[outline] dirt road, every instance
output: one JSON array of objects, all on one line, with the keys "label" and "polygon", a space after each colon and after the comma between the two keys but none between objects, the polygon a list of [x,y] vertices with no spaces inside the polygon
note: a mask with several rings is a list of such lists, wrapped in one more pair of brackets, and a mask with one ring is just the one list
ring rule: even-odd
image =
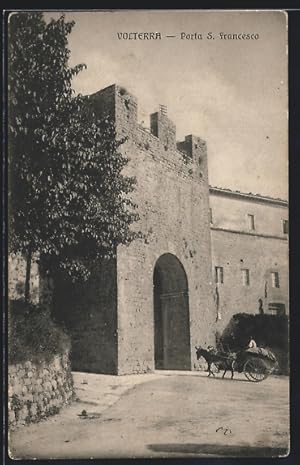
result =
[{"label": "dirt road", "polygon": [[[72,405],[63,409],[59,415],[37,424],[23,427],[11,433],[10,449],[13,456],[20,458],[61,458],[156,457],[226,457],[243,456],[254,457],[286,455],[288,447],[289,416],[288,397],[288,379],[284,377],[271,377],[261,383],[252,383],[245,381],[243,375],[237,375],[235,379],[207,378],[205,373],[161,372],[153,374],[116,377],[100,375],[75,373],[75,383],[79,400]],[[86,409],[86,415],[79,414]]]}]

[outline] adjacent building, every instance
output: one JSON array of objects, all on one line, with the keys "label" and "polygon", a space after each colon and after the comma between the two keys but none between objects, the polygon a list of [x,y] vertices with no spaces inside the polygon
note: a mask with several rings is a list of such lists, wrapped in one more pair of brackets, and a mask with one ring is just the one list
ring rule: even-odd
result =
[{"label": "adjacent building", "polygon": [[217,327],[222,332],[232,314],[243,312],[250,313],[267,313],[276,315],[287,314],[289,310],[288,291],[288,206],[286,201],[249,193],[244,193],[210,186],[210,194],[209,198],[210,208],[209,215],[210,221],[214,291]]}]

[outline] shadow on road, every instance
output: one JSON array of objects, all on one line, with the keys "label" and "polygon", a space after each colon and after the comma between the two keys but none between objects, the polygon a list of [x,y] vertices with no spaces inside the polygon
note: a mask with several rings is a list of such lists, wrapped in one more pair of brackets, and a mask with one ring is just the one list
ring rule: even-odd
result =
[{"label": "shadow on road", "polygon": [[259,447],[226,445],[208,444],[202,444],[188,443],[184,444],[172,443],[168,443],[164,444],[150,444],[147,446],[151,451],[163,453],[174,453],[179,455],[177,456],[188,454],[207,455],[226,457],[286,457],[288,454],[288,449],[281,447],[276,448],[268,447]]},{"label": "shadow on road", "polygon": [[234,377],[232,380],[229,374],[223,378],[222,377],[222,370],[219,372],[215,373],[215,376],[208,376],[207,371],[177,371],[159,370],[155,370],[155,374],[159,374],[164,376],[165,377],[174,377],[174,375],[179,376],[184,376],[184,377],[188,376],[194,378],[194,377],[200,379],[209,379],[213,380],[213,379],[229,381],[233,381],[244,382],[249,383],[249,382],[245,377],[241,377],[241,374],[238,374],[239,377]]},{"label": "shadow on road", "polygon": [[208,377],[211,379],[216,380],[227,381],[240,382],[245,383],[243,382],[249,383],[249,380],[242,378],[244,379],[238,378],[231,378],[226,377],[222,378],[222,376],[216,376],[214,377]]}]

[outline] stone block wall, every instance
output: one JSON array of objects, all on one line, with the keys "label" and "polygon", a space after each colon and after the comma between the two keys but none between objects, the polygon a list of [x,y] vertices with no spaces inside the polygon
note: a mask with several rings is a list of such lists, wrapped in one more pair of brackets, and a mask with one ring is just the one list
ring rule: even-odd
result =
[{"label": "stone block wall", "polygon": [[56,276],[54,283],[53,309],[52,315],[57,322],[65,328],[71,339],[72,350],[70,356],[73,371],[87,371],[91,372],[117,374],[117,295],[116,272],[116,260],[112,259],[108,261],[102,261],[86,283],[73,283],[61,274]]},{"label": "stone block wall", "polygon": [[[151,194],[145,184],[140,184],[143,194],[143,227],[150,233],[145,242],[137,241],[128,247],[120,247],[118,251],[118,347],[119,373],[142,372],[154,369],[154,318],[153,275],[156,262],[164,253],[170,253],[179,259],[187,275],[189,296],[191,363],[191,369],[197,366],[194,346],[200,343],[214,343],[214,315],[212,299],[210,249],[210,242],[206,235],[209,230],[205,220],[205,203],[201,205],[200,194],[196,182],[193,187],[175,175],[173,179],[171,169],[168,176],[163,169],[160,175],[151,169],[151,164],[144,161],[143,177],[151,176],[156,187],[155,193]],[[164,208],[166,202],[169,208]]]},{"label": "stone block wall", "polygon": [[50,415],[58,413],[59,409],[70,402],[74,396],[73,386],[73,382],[69,360],[69,355],[68,352],[60,356],[56,355],[51,363],[45,362],[35,363],[31,361],[8,365],[8,415],[10,427],[18,426],[37,421]]},{"label": "stone block wall", "polygon": [[140,222],[132,226],[145,232],[146,240],[137,240],[128,247],[119,247],[117,255],[117,322],[118,374],[146,372],[154,370],[154,322],[153,277],[155,265],[160,256],[167,253],[173,254],[181,263],[187,275],[188,285],[191,362],[191,369],[198,367],[194,346],[201,342],[214,343],[214,322],[211,268],[211,253],[210,242],[207,163],[206,144],[201,138],[189,135],[181,144],[176,145],[176,130],[174,124],[163,114],[152,114],[151,133],[137,123],[137,99],[119,86],[111,86],[92,96],[99,112],[109,112],[115,119],[118,136],[127,136],[127,142],[120,148],[130,161],[124,171],[126,175],[135,176],[137,180],[137,187],[132,196],[138,207]]}]

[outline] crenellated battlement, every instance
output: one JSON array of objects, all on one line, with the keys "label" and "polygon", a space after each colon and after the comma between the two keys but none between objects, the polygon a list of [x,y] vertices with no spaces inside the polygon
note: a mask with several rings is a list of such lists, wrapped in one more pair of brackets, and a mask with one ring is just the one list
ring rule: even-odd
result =
[{"label": "crenellated battlement", "polygon": [[180,175],[191,176],[208,181],[207,168],[207,154],[205,141],[199,137],[192,135],[187,135],[184,141],[180,142],[176,142],[176,125],[168,118],[166,106],[160,105],[159,111],[150,114],[150,130],[148,130],[138,123],[138,102],[136,97],[130,93],[123,87],[114,84],[101,90],[89,97],[94,104],[96,112],[100,115],[107,115],[111,117],[115,120],[117,134],[122,137],[126,136],[128,141],[153,157],[172,166]]},{"label": "crenellated battlement", "polygon": [[159,111],[154,113],[150,115],[150,130],[153,135],[157,137],[163,145],[165,150],[172,150],[176,149],[176,127],[174,123],[167,117],[167,112],[166,107],[161,105]]}]

